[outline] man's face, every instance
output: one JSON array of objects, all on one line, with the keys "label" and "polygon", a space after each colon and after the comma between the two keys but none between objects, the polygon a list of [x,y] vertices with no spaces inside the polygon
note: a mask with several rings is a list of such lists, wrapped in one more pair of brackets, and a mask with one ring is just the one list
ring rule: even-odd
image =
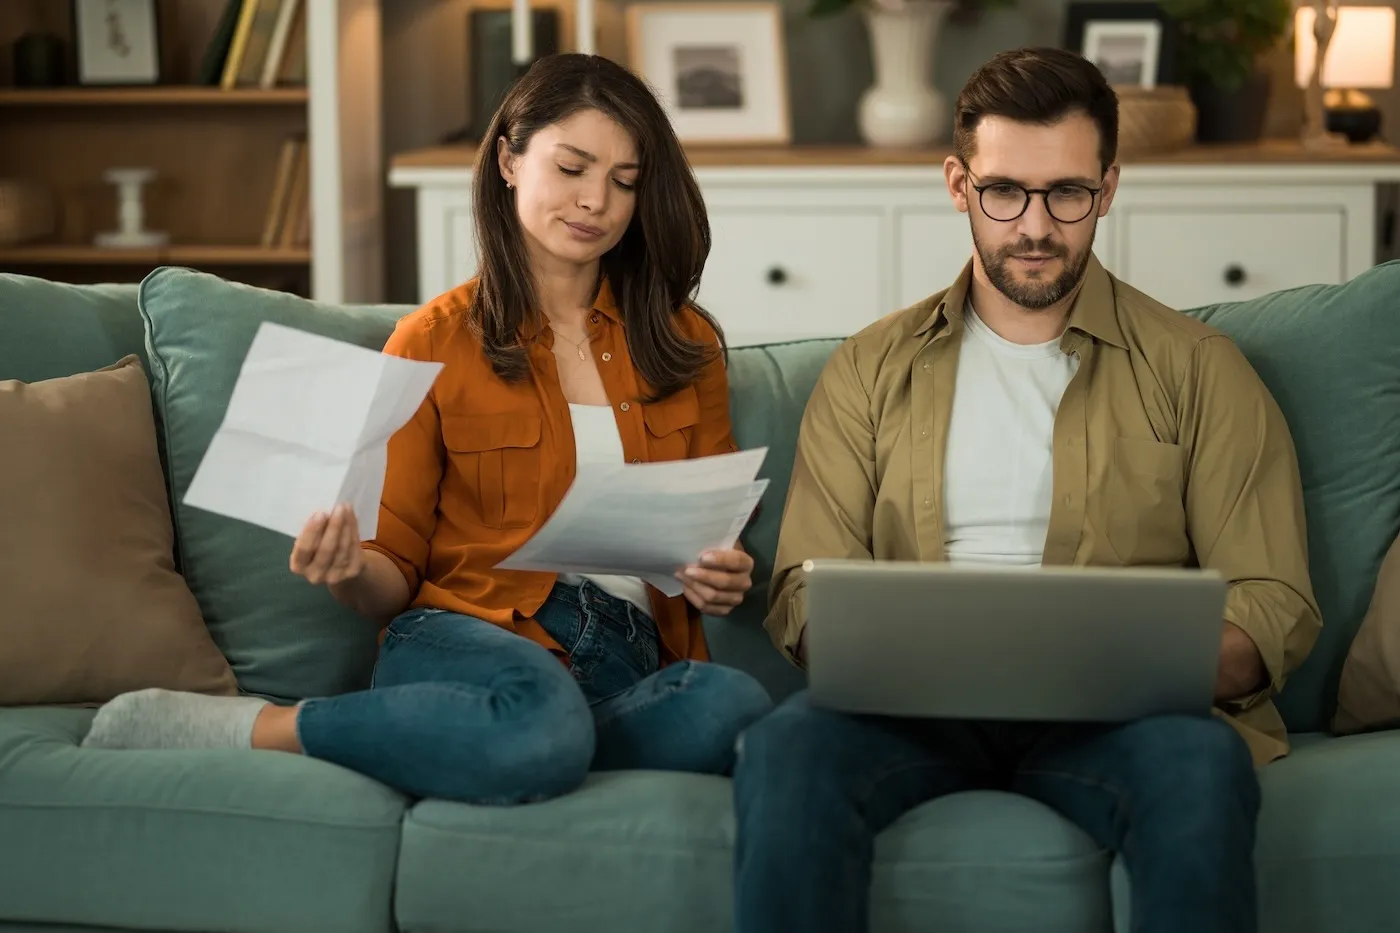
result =
[{"label": "man's face", "polygon": [[[1090,117],[1075,112],[1053,125],[1036,125],[999,117],[985,117],[976,128],[973,154],[966,167],[954,156],[945,163],[945,177],[956,207],[969,214],[977,261],[991,285],[1015,304],[1032,311],[1052,307],[1074,292],[1088,264],[1098,218],[1107,214],[1119,178],[1116,164],[1104,175],[1099,158],[1099,132]],[[1048,201],[1040,194],[1025,195],[1020,189],[1048,189]]]}]

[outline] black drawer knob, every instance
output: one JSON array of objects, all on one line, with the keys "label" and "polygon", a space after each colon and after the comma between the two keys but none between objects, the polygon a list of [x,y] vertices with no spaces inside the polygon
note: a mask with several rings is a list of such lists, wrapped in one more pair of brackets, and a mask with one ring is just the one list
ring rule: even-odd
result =
[{"label": "black drawer knob", "polygon": [[1231,285],[1241,285],[1246,279],[1246,272],[1239,264],[1232,264],[1225,269],[1224,276],[1225,281]]},{"label": "black drawer knob", "polygon": [[787,281],[788,277],[786,271],[780,267],[775,266],[769,269],[766,276],[768,283],[775,285],[782,285]]}]

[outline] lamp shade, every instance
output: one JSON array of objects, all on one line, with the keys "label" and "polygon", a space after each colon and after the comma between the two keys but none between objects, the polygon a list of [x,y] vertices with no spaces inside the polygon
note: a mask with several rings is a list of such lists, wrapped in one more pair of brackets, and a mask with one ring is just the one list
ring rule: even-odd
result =
[{"label": "lamp shade", "polygon": [[[1394,83],[1396,28],[1396,13],[1393,7],[1343,6],[1338,8],[1336,28],[1326,52],[1320,81],[1324,88],[1355,89],[1391,88]],[[1310,6],[1301,6],[1295,14],[1295,80],[1298,87],[1306,87],[1311,80],[1317,48],[1314,32],[1316,10]]]}]

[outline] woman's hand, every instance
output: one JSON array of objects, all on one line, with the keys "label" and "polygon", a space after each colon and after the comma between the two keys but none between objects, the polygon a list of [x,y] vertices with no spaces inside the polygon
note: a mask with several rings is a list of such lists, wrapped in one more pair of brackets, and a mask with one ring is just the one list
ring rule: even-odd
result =
[{"label": "woman's hand", "polygon": [[733,608],[739,605],[752,585],[751,574],[754,564],[753,558],[736,546],[734,549],[710,551],[702,555],[698,564],[686,567],[675,575],[683,583],[686,599],[704,614],[715,616],[727,616]]},{"label": "woman's hand", "polygon": [[357,520],[352,507],[347,504],[339,504],[329,514],[319,513],[311,517],[294,543],[289,562],[291,571],[315,585],[334,585],[358,578],[364,570],[364,559],[360,545]]}]

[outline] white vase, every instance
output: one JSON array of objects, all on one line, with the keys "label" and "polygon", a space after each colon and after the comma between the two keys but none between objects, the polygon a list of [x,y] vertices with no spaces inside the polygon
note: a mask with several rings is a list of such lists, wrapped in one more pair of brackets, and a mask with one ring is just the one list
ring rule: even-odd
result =
[{"label": "white vase", "polygon": [[936,140],[944,129],[949,117],[949,102],[931,83],[932,58],[944,19],[955,4],[951,0],[906,0],[897,7],[866,5],[864,11],[872,46],[876,82],[861,96],[858,119],[861,135],[869,145],[884,147],[909,147],[925,145]]}]

